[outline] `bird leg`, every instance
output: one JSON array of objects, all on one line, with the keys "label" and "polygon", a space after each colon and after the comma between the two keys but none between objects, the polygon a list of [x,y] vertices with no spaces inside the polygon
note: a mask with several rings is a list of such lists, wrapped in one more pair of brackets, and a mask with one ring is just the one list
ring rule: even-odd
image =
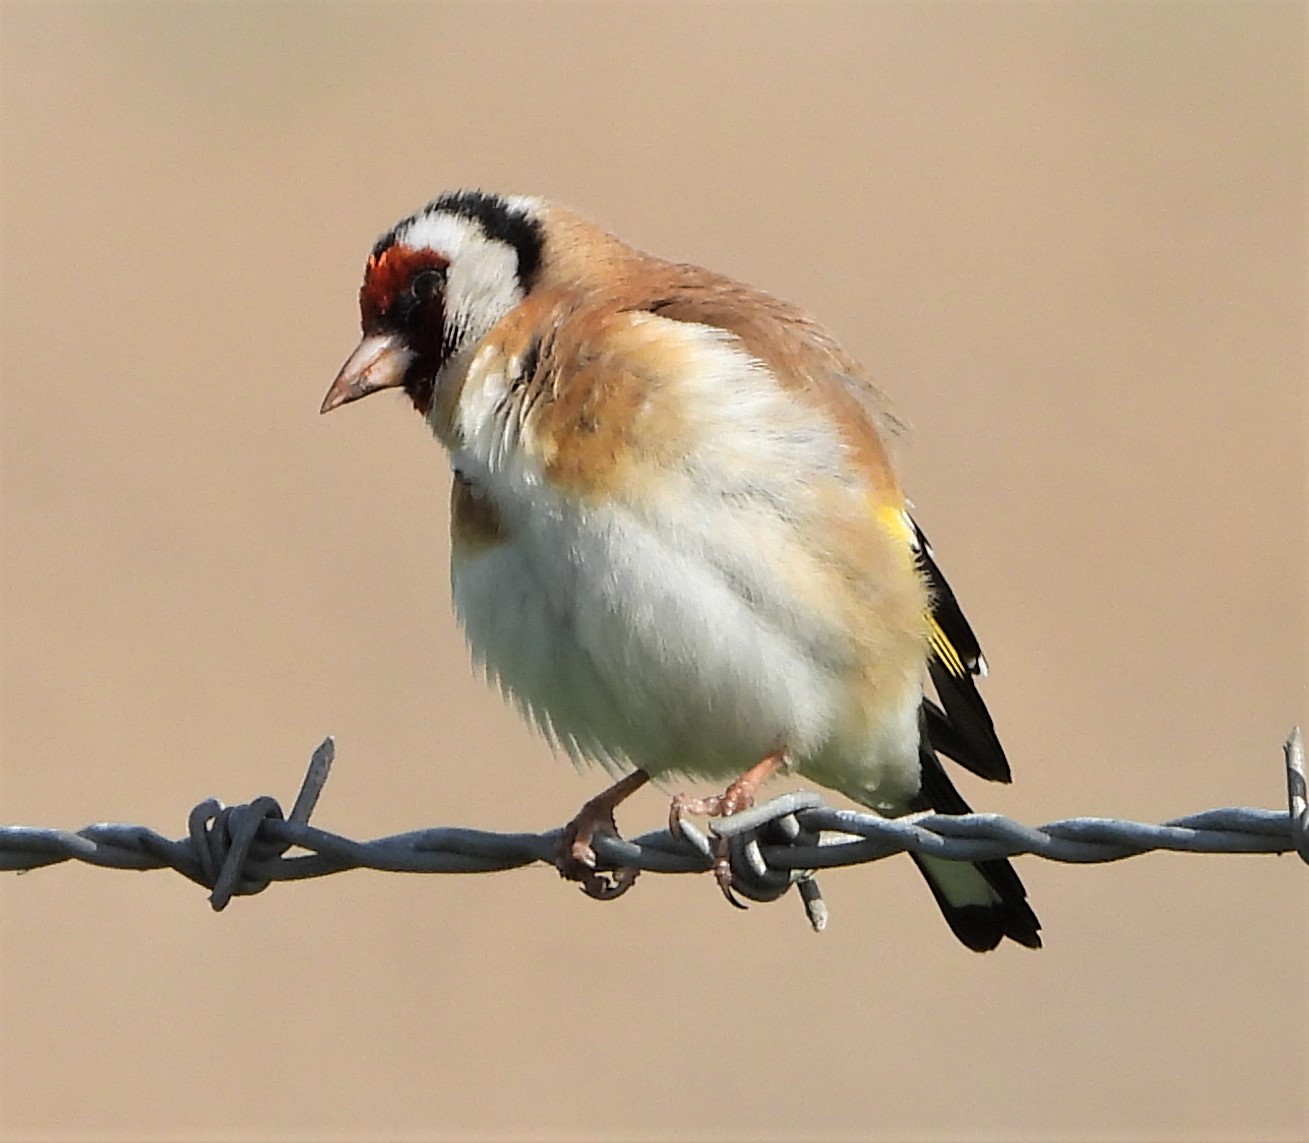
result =
[{"label": "bird leg", "polygon": [[565,827],[555,854],[555,866],[564,879],[579,882],[584,893],[595,900],[613,900],[620,896],[634,884],[640,871],[634,868],[623,867],[611,872],[596,870],[596,855],[591,843],[598,834],[619,835],[613,813],[616,807],[649,781],[651,777],[643,770],[637,769],[585,803],[574,818]]},{"label": "bird leg", "polygon": [[[759,787],[780,770],[790,767],[790,760],[786,749],[779,749],[769,754],[727,786],[723,793],[704,797],[693,797],[680,793],[672,799],[669,811],[669,831],[676,837],[684,837],[681,820],[689,814],[700,814],[712,817],[725,817],[752,807]],[[719,837],[714,840],[715,857],[713,870],[718,886],[729,903],[738,908],[746,908],[733,893],[728,838]]]}]

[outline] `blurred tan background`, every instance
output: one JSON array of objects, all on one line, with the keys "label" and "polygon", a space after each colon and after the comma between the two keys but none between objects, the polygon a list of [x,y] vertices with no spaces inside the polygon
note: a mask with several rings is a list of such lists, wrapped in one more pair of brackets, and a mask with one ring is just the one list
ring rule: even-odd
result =
[{"label": "blurred tan background", "polygon": [[[471,185],[558,197],[648,249],[721,268],[809,306],[872,367],[914,429],[905,460],[910,495],[990,654],[989,697],[1018,775],[1012,789],[962,783],[976,804],[1034,823],[1083,812],[1155,820],[1221,804],[1283,805],[1280,741],[1306,719],[1305,277],[1305,7],[1291,4],[829,5],[5,4],[3,8],[2,821],[75,828],[95,819],[142,822],[177,837],[200,798],[293,797],[308,752],[329,731],[341,750],[315,822],[356,838],[439,824],[538,830],[561,824],[602,781],[558,762],[470,672],[447,599],[445,459],[400,397],[317,417],[321,394],[356,338],[358,276],[375,235],[443,189]],[[493,877],[425,878],[363,873],[280,886],[213,916],[200,889],[167,872],[136,876],[72,866],[0,879],[0,1132],[6,1140],[539,1139],[1302,1139],[1309,1131],[1308,869],[1291,858],[1154,856],[1094,869],[1020,860],[1048,946],[974,957],[954,942],[906,859],[826,876],[832,928],[815,938],[794,900],[735,913],[705,879],[650,877],[617,905],[595,905],[543,867]],[[621,815],[628,833],[657,827],[666,804],[649,793]]]}]

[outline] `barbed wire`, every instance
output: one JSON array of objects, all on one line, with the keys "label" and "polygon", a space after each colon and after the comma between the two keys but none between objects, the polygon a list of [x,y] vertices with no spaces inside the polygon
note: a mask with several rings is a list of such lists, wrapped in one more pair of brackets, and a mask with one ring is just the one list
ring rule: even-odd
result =
[{"label": "barbed wire", "polygon": [[[1284,744],[1289,812],[1236,807],[1199,812],[1156,825],[1109,818],[1074,817],[1031,828],[997,814],[919,814],[893,819],[830,807],[815,792],[790,793],[711,824],[711,831],[729,844],[734,890],[753,901],[772,901],[796,886],[813,928],[824,928],[828,914],[813,873],[819,869],[863,864],[907,851],[961,862],[1030,855],[1065,863],[1102,863],[1158,851],[1220,854],[1296,852],[1309,864],[1309,811],[1303,738],[1297,727]],[[353,869],[421,873],[471,873],[507,870],[539,862],[553,864],[563,831],[500,833],[457,827],[428,828],[361,842],[308,825],[335,756],[334,740],[327,738],[314,753],[291,814],[285,818],[278,802],[268,795],[234,807],[209,798],[190,811],[187,836],[175,841],[139,824],[96,823],[77,831],[0,825],[0,870],[25,871],[70,861],[110,868],[139,870],[170,869],[209,889],[211,906],[220,912],[234,896],[257,894],[273,882],[320,877]],[[632,839],[600,835],[593,842],[599,870],[627,868],[656,873],[703,873],[713,868],[715,853],[712,841],[689,821],[682,840],[661,829]],[[292,847],[306,854],[286,856]]]}]

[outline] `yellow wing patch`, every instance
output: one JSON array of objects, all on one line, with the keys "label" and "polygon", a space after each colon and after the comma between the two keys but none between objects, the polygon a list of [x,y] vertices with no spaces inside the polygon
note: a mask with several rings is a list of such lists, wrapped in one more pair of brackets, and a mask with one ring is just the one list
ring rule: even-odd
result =
[{"label": "yellow wing patch", "polygon": [[[921,554],[919,535],[908,513],[903,507],[894,505],[882,505],[877,508],[879,522],[885,530],[902,543],[916,561]],[[929,642],[935,656],[953,676],[962,677],[969,673],[961,657],[944,632],[935,615],[930,612],[927,616]],[[929,606],[935,606],[934,598]]]},{"label": "yellow wing patch", "polygon": [[908,551],[916,553],[918,545],[915,532],[911,520],[901,504],[879,504],[876,510],[877,518],[883,529],[903,544]]},{"label": "yellow wing patch", "polygon": [[952,674],[958,677],[962,677],[968,673],[963,662],[955,649],[948,639],[934,616],[929,616],[929,641],[935,655]]}]

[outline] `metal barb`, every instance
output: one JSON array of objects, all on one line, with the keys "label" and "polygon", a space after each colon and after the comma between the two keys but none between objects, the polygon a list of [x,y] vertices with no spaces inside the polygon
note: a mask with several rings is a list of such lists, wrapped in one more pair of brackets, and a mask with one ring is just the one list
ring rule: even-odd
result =
[{"label": "metal barb", "polygon": [[[220,806],[218,813],[206,815],[212,823],[209,833],[220,832],[228,847],[214,881],[209,900],[214,912],[221,912],[236,893],[250,894],[261,891],[270,883],[268,879],[257,877],[249,867],[260,831],[266,821],[283,821],[282,810],[274,798],[263,796],[246,805],[225,810],[213,799],[203,804],[207,812],[213,806]],[[329,774],[335,755],[334,740],[329,735],[314,751],[288,821],[304,827],[315,808]],[[265,861],[279,859],[290,846],[290,841],[272,842],[270,851],[257,855]],[[203,857],[202,867],[212,876],[213,861],[210,848],[207,844],[201,850]],[[194,824],[191,837],[195,840]]]},{"label": "metal barb", "polygon": [[1304,740],[1300,727],[1295,726],[1284,745],[1284,752],[1287,776],[1289,817],[1295,849],[1305,862],[1309,864],[1309,788],[1307,784]]},{"label": "metal barb", "polygon": [[800,879],[797,886],[811,929],[816,933],[822,933],[828,925],[829,913],[816,878],[811,875]]},{"label": "metal barb", "polygon": [[318,746],[311,757],[304,779],[288,820],[293,823],[306,824],[314,810],[330,773],[335,757],[335,743],[332,737],[328,735]]}]

